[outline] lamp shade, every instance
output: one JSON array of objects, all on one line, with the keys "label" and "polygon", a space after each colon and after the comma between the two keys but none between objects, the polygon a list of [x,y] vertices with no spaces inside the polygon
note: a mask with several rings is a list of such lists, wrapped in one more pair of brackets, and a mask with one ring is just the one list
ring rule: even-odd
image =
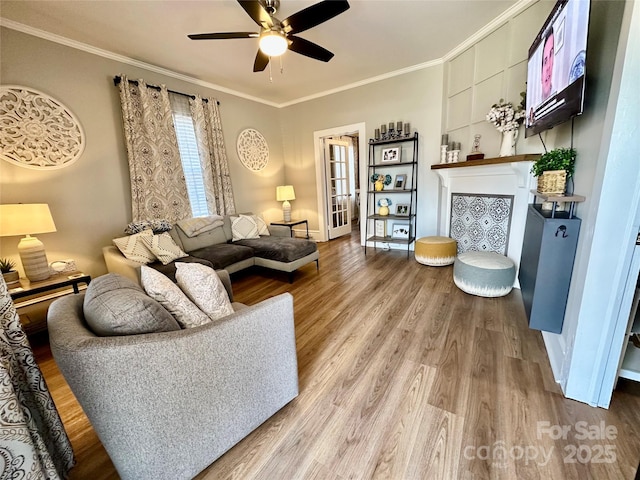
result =
[{"label": "lamp shade", "polygon": [[295,194],[294,189],[292,185],[287,185],[283,186],[277,186],[277,201],[282,201],[295,200]]},{"label": "lamp shade", "polygon": [[0,207],[0,236],[17,236],[56,232],[56,227],[53,220],[48,204],[2,204]]}]

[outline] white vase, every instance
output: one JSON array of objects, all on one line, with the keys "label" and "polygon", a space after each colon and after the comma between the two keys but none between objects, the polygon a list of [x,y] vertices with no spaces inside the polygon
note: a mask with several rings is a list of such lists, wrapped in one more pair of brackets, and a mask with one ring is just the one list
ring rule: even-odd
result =
[{"label": "white vase", "polygon": [[516,141],[518,134],[518,130],[513,130],[509,131],[502,132],[502,141],[499,156],[502,157],[511,156],[515,155],[515,149]]}]

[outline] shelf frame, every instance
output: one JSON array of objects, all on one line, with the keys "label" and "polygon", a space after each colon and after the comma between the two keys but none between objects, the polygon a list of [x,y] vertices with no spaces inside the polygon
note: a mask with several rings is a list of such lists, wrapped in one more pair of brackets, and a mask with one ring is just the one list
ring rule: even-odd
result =
[{"label": "shelf frame", "polygon": [[[407,179],[409,188],[401,189],[389,189],[378,191],[371,189],[367,189],[367,213],[365,231],[365,256],[367,252],[368,244],[373,243],[374,251],[379,243],[390,243],[402,245],[407,245],[407,258],[409,258],[411,246],[416,240],[417,216],[418,155],[418,131],[413,135],[381,140],[369,139],[369,156],[367,168],[367,180],[375,173],[385,169],[402,168],[408,175]],[[375,213],[378,197],[387,195],[409,195],[409,210],[408,215],[380,215]],[[378,147],[388,145],[400,145],[408,142],[412,142],[412,149],[411,160],[391,163],[376,163],[376,153],[381,151]],[[409,223],[409,237],[405,239],[388,236],[383,237],[372,235],[371,226],[375,226],[375,221],[389,221],[387,220]]]}]

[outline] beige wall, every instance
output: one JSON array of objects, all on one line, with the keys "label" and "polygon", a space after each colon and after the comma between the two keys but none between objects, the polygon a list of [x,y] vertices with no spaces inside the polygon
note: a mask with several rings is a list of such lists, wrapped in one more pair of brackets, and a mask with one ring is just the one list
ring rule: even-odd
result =
[{"label": "beige wall", "polygon": [[[436,234],[439,189],[437,176],[429,169],[430,165],[438,161],[438,148],[441,132],[440,119],[442,115],[442,65],[388,79],[282,109],[282,126],[287,182],[295,186],[297,199],[292,203],[293,217],[308,217],[310,229],[318,230],[316,170],[313,136],[316,131],[365,122],[367,138],[359,140],[368,144],[368,138],[373,138],[375,128],[393,121],[410,122],[412,131],[419,131],[418,213],[417,236]],[[367,190],[367,184],[363,184],[362,190]],[[366,157],[360,161],[368,162]]]},{"label": "beige wall", "polygon": [[[0,203],[49,203],[58,232],[38,236],[45,244],[49,261],[74,258],[79,268],[94,276],[106,272],[101,252],[102,245],[110,244],[112,238],[121,235],[124,228],[131,220],[128,164],[124,145],[118,92],[113,83],[113,76],[122,73],[132,78],[142,78],[149,84],[165,84],[172,90],[215,97],[219,100],[234,192],[238,211],[253,211],[263,213],[268,221],[280,216],[280,205],[275,200],[275,187],[284,181],[283,151],[277,109],[272,107],[201,87],[2,27],[0,51],[0,76],[2,83],[28,86],[48,94],[65,104],[81,122],[86,135],[86,148],[81,158],[71,166],[53,171],[37,171],[19,167],[0,160]],[[248,127],[256,128],[264,135],[269,145],[270,158],[267,168],[255,174],[242,166],[236,154],[235,142],[239,132]],[[18,237],[0,238],[0,256],[18,259],[17,252]]]}]

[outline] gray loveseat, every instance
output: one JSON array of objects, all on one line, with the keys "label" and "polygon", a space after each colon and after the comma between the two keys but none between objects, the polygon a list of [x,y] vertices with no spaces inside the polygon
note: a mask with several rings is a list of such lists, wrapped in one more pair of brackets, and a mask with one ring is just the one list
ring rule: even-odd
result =
[{"label": "gray loveseat", "polygon": [[[287,292],[249,307],[234,303],[235,313],[199,327],[169,331],[121,336],[96,336],[89,327],[84,314],[93,315],[84,304],[85,292],[55,300],[49,308],[48,329],[53,357],[110,456],[121,478],[137,480],[191,479],[299,394],[292,297]],[[121,301],[121,308],[135,310],[135,305],[116,290],[114,301]],[[118,278],[130,290],[142,289],[131,280]],[[228,275],[224,271],[219,276],[231,294]],[[142,300],[146,311],[156,300]],[[136,322],[133,314],[129,321]]]},{"label": "gray loveseat", "polygon": [[[193,237],[188,237],[178,225],[174,225],[169,233],[178,246],[190,256],[175,260],[179,262],[199,262],[218,270],[224,269],[230,274],[256,265],[262,267],[289,273],[289,281],[293,281],[293,272],[303,266],[315,261],[319,269],[319,253],[315,241],[298,238],[291,238],[290,228],[281,226],[269,226],[270,235],[254,239],[246,239],[233,242],[230,216],[226,215],[222,226]],[[140,263],[125,258],[116,246],[110,245],[103,248],[103,254],[108,272],[118,273],[138,282],[140,278]],[[148,265],[164,273],[175,282],[175,261],[163,266],[159,261]]]}]

